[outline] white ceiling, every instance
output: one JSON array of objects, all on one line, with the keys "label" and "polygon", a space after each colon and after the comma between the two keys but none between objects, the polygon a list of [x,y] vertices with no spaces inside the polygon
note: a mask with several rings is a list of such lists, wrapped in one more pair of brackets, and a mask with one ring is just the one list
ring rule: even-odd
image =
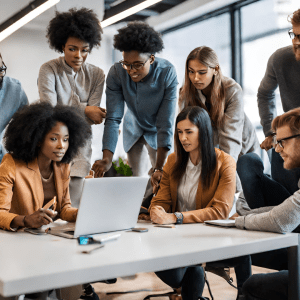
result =
[{"label": "white ceiling", "polygon": [[[56,10],[61,11],[66,11],[71,8],[74,7],[80,8],[84,6],[85,7],[92,9],[96,12],[100,20],[102,20],[104,13],[104,0],[61,0],[57,5],[51,8],[30,22],[25,26],[26,29],[39,30],[45,30],[49,22],[54,16]],[[2,23],[28,5],[33,0],[0,0],[0,24]]]}]

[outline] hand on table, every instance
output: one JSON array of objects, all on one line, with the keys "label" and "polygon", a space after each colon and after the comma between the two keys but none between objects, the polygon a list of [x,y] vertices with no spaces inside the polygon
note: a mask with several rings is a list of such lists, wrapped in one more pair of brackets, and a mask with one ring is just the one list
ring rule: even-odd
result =
[{"label": "hand on table", "polygon": [[269,135],[271,136],[266,137],[264,141],[260,144],[261,149],[263,149],[267,151],[273,147],[273,135]]},{"label": "hand on table", "polygon": [[229,218],[230,220],[234,220],[241,215],[237,214],[239,213],[236,213],[234,214]]},{"label": "hand on table", "polygon": [[100,107],[94,106],[86,106],[85,111],[85,115],[95,123],[93,124],[101,124],[106,116],[106,109]]},{"label": "hand on table", "polygon": [[152,174],[151,179],[151,184],[153,188],[153,194],[157,194],[159,188],[159,184],[161,180],[163,173],[162,171],[158,170]]},{"label": "hand on table", "polygon": [[163,225],[161,224],[175,224],[177,220],[175,215],[171,213],[166,213],[163,207],[159,206],[155,206],[151,209],[150,214],[151,222]]},{"label": "hand on table", "polygon": [[150,219],[150,215],[148,214],[141,213],[140,215],[139,213],[138,220],[143,220],[148,221],[152,220]]},{"label": "hand on table", "polygon": [[26,215],[24,219],[24,223],[25,227],[30,228],[38,228],[44,225],[46,225],[53,222],[52,218],[53,219],[57,214],[57,213],[58,212],[47,209],[40,208],[40,209],[30,215]]},{"label": "hand on table", "polygon": [[107,172],[110,168],[112,164],[112,162],[107,160],[108,159],[101,159],[103,160],[98,160],[93,164],[92,169],[95,173],[94,174],[94,178],[103,177],[105,172]]}]

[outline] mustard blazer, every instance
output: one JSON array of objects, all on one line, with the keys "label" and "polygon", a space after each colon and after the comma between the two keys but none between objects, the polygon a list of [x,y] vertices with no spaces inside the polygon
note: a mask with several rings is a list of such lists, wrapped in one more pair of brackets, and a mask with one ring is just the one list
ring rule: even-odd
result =
[{"label": "mustard blazer", "polygon": [[[235,191],[236,189],[236,165],[235,161],[232,157],[221,150],[215,148],[217,163],[216,172],[211,185],[208,190],[203,190],[201,182],[199,181],[196,197],[196,210],[184,212],[182,212],[184,217],[183,223],[195,223],[204,222],[205,220],[226,219],[230,212],[233,205]],[[162,206],[166,212],[173,213],[177,211],[177,196],[178,182],[172,178],[172,169],[174,166],[176,159],[175,153],[172,153],[168,158],[163,170],[163,175],[160,184],[160,188],[156,196],[152,199],[149,211],[156,205]]]},{"label": "mustard blazer", "polygon": [[[43,207],[44,199],[44,195],[42,182],[38,164],[36,159],[28,164],[23,161],[14,159],[11,154],[6,154],[3,158],[0,168],[0,228],[4,229],[11,230],[10,225],[13,219],[18,215],[28,215],[33,213]],[[61,219],[72,222],[75,222],[77,209],[71,207],[71,202],[69,193],[70,167],[68,164],[53,162],[54,178],[57,196],[57,205],[56,209],[59,214]]]}]

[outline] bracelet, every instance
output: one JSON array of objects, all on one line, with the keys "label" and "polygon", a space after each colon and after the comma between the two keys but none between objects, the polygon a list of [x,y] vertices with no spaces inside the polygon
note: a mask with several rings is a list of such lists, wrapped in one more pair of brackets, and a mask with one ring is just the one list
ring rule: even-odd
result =
[{"label": "bracelet", "polygon": [[157,171],[163,172],[163,169],[161,168],[154,168],[153,174],[154,173]]}]

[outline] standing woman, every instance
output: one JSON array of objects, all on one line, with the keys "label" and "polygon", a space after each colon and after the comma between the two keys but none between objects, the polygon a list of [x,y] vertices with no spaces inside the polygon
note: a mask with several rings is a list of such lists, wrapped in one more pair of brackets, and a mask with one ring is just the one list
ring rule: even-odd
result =
[{"label": "standing woman", "polygon": [[[223,77],[217,56],[214,50],[206,46],[202,46],[194,49],[187,57],[185,69],[185,81],[180,91],[179,100],[179,107],[182,109],[188,106],[199,106],[208,111],[213,126],[214,134],[214,145],[225,152],[229,154],[237,161],[240,156],[250,152],[259,151],[259,143],[253,126],[244,111],[244,106],[241,86],[231,78]],[[237,180],[237,191],[241,191],[241,185],[238,177]]]},{"label": "standing woman", "polygon": [[[94,47],[100,46],[102,29],[97,15],[91,9],[83,8],[78,10],[74,8],[62,13],[57,12],[55,17],[51,20],[47,29],[47,36],[50,47],[57,51],[65,55],[43,64],[40,69],[38,83],[39,94],[41,101],[50,103],[54,106],[60,104],[79,107],[83,115],[90,124],[101,124],[106,114],[105,110],[99,107],[103,90],[105,76],[103,70],[95,66],[85,62],[88,55]],[[92,152],[91,139],[85,148],[81,149],[80,153],[74,160],[71,167],[71,171],[70,192],[72,201],[75,207],[78,207],[82,189],[83,179],[88,174],[91,167],[91,158]]]},{"label": "standing woman", "polygon": [[[174,67],[169,61],[156,57],[155,54],[163,49],[163,42],[159,33],[146,23],[135,21],[118,30],[118,34],[114,36],[114,47],[122,52],[123,60],[113,65],[108,73],[106,85],[106,93],[107,117],[105,123],[103,139],[103,159],[95,162],[93,168],[97,177],[101,177],[112,165],[113,154],[118,140],[119,127],[124,115],[123,132],[124,149],[128,156],[128,160],[133,172],[133,176],[141,176],[145,174],[147,163],[149,157],[152,167],[149,174],[160,180],[162,174],[162,170],[167,154],[171,147],[173,135],[173,127],[175,116],[176,103],[177,75]],[[125,103],[128,107],[124,117]],[[146,148],[148,152],[148,158],[146,152]]]},{"label": "standing woman", "polygon": [[[210,118],[205,109],[195,106],[188,106],[176,117],[175,142],[175,153],[170,154],[165,166],[157,195],[153,198],[149,209],[151,219],[154,223],[165,224],[202,223],[207,220],[226,219],[232,207],[236,185],[236,164],[233,158],[222,150],[213,147],[213,133]],[[182,300],[196,300],[201,299],[205,282],[203,268],[199,265],[156,272],[158,277],[173,288],[182,288]],[[247,256],[220,262],[219,265],[236,266],[238,286],[240,292],[243,283],[251,274],[251,268],[241,270],[240,263],[248,259]]]}]

